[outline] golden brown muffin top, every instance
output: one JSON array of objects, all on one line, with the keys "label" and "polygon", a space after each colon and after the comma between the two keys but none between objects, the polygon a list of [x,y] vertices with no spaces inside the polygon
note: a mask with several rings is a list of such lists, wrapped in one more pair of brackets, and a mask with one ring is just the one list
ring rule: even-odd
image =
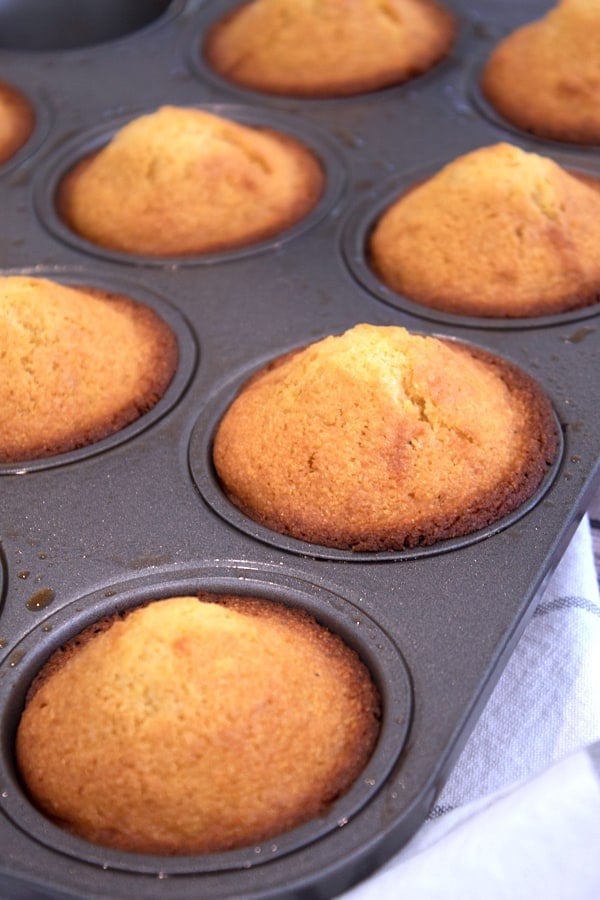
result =
[{"label": "golden brown muffin top", "polygon": [[562,312],[594,303],[600,297],[600,183],[576,177],[548,158],[503,143],[478,149],[452,161],[430,178],[400,197],[380,218],[368,243],[373,267],[381,279],[394,290],[423,305],[455,313],[479,316],[521,317]]},{"label": "golden brown muffin top", "polygon": [[371,755],[379,729],[379,697],[366,669],[349,647],[306,614],[278,603],[247,598],[220,598],[203,594],[159,600],[94,627],[52,659],[35,684],[19,725],[16,748],[20,772],[35,804],[64,827],[91,841],[124,850],[162,854],[196,854],[245,846],[279,834],[324,812],[328,804],[351,785]]},{"label": "golden brown muffin top", "polygon": [[600,0],[562,0],[543,17],[516,30],[501,42],[490,56],[482,78],[483,92],[500,113],[516,125],[539,135],[561,141],[595,144],[600,142]]},{"label": "golden brown muffin top", "polygon": [[0,462],[41,458],[90,444],[124,427],[152,407],[166,390],[177,366],[178,352],[176,339],[170,328],[150,309],[126,297],[83,287],[70,287],[42,278],[13,276],[0,278]]},{"label": "golden brown muffin top", "polygon": [[0,166],[8,161],[25,143],[32,133],[35,123],[35,116],[32,106],[23,94],[14,87],[0,81]]},{"label": "golden brown muffin top", "polygon": [[457,343],[412,334],[402,327],[360,324],[339,336],[328,337],[269,365],[246,384],[223,417],[215,434],[213,457],[217,473],[229,498],[248,516],[273,530],[322,545],[358,550],[400,549],[474,531],[512,510],[535,490],[555,453],[556,436],[549,403],[523,373],[484,352]]},{"label": "golden brown muffin top", "polygon": [[198,109],[167,106],[132,121],[119,130],[110,143],[92,157],[81,162],[65,177],[59,191],[58,209],[70,227],[85,238],[107,248],[138,254],[173,256],[218,251],[253,243],[276,234],[298,221],[314,207],[322,193],[325,178],[318,160],[293,138],[268,129],[246,126]]},{"label": "golden brown muffin top", "polygon": [[430,0],[286,0],[254,0],[239,7],[215,25],[206,38],[204,52],[208,63],[224,77],[243,86],[270,93],[306,96],[336,96],[370,91],[404,81],[428,69],[448,53],[454,37],[455,28],[452,16],[441,6]]}]

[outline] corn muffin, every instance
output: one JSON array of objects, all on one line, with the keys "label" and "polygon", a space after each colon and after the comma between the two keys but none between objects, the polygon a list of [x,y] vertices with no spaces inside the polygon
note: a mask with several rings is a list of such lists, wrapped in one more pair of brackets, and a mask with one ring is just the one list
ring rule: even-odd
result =
[{"label": "corn muffin", "polygon": [[523,317],[561,313],[593,304],[600,296],[600,181],[568,172],[551,159],[502,143],[473,151],[449,163],[437,173],[396,200],[381,216],[369,239],[370,262],[377,275],[389,288],[424,306],[453,313],[478,316]]},{"label": "corn muffin", "polygon": [[202,594],[161,599],[96,624],[51,657],[33,684],[17,731],[16,750],[19,771],[31,798],[41,811],[68,831],[95,843],[125,851],[167,855],[202,854],[247,846],[278,835],[325,812],[332,801],[349,788],[369,760],[379,732],[380,702],[378,692],[367,670],[354,651],[306,613],[273,601]]},{"label": "corn muffin", "polygon": [[0,277],[0,463],[42,458],[86,446],[120,430],[154,406],[168,387],[178,364],[178,345],[173,331],[153,310],[127,297],[85,287],[69,287],[47,279],[18,276]]},{"label": "corn muffin", "polygon": [[223,415],[214,436],[213,461],[223,490],[232,503],[253,520],[270,529],[311,543],[357,551],[401,550],[471,533],[501,518],[523,504],[539,486],[557,451],[557,435],[550,403],[530,377],[507,362],[468,345],[410,333],[402,327],[361,324],[338,336],[331,336],[276,360],[250,379]]},{"label": "corn muffin", "polygon": [[25,96],[13,86],[0,81],[0,165],[6,163],[19,151],[32,134],[35,124],[35,114],[32,106]]},{"label": "corn muffin", "polygon": [[105,147],[76,164],[61,182],[57,194],[57,210],[70,229],[89,241],[109,249],[148,256],[184,256],[226,250],[262,241],[287,229],[308,214],[322,196],[325,175],[315,155],[290,136],[265,128],[249,127],[199,109],[167,106],[127,123]]},{"label": "corn muffin", "polygon": [[255,0],[240,6],[217,22],[208,32],[203,49],[205,60],[221,76],[244,87],[273,94],[320,97],[359,94],[403,82],[431,68],[449,52],[455,36],[455,22],[449,11],[431,0],[309,0]]},{"label": "corn muffin", "polygon": [[544,138],[584,144],[600,144],[600,0],[562,0],[543,17],[516,30],[498,44],[488,60],[481,79],[483,95],[501,115],[516,126]]}]

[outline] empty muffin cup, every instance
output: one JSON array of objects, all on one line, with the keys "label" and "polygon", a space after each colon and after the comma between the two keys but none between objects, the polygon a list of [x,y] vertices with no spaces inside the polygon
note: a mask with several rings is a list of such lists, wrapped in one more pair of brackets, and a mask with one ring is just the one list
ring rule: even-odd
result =
[{"label": "empty muffin cup", "polygon": [[69,50],[109,42],[141,30],[165,15],[167,11],[181,4],[176,0],[94,0],[4,0],[0,6],[0,49],[23,51],[52,51]]}]

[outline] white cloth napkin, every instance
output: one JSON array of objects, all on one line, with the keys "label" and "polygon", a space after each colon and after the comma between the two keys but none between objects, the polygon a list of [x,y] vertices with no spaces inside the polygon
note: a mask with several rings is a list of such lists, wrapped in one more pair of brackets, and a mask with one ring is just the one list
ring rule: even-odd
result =
[{"label": "white cloth napkin", "polygon": [[584,517],[536,609],[429,818],[412,840],[378,872],[342,896],[344,900],[555,900],[600,900],[600,599],[592,549],[589,518]]}]

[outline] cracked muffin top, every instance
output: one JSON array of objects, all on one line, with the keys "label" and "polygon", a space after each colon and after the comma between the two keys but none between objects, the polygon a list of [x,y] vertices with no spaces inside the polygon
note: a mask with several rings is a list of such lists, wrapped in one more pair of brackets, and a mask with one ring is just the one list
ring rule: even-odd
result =
[{"label": "cracked muffin top", "polygon": [[244,87],[268,93],[314,97],[351,95],[374,90],[403,82],[429,69],[449,52],[455,35],[455,20],[444,8],[431,0],[282,0],[254,0],[236,8],[213,26],[204,42],[203,53],[208,64],[223,77]]},{"label": "cracked muffin top", "polygon": [[151,309],[127,297],[85,287],[69,287],[46,279],[14,276],[0,278],[0,462],[4,463],[42,458],[87,446],[125,427],[151,408],[162,397],[174,374],[178,360],[177,341],[169,326]]},{"label": "cracked muffin top", "polygon": [[89,241],[113,250],[145,255],[176,256],[220,251],[251,244],[279,233],[300,220],[316,205],[323,191],[324,175],[318,159],[295,139],[270,129],[246,126],[195,108],[165,107],[131,121],[118,132],[106,147],[77,164],[64,178],[58,190],[57,210],[71,229]]},{"label": "cracked muffin top", "polygon": [[32,106],[24,95],[13,86],[6,83],[0,82],[0,165],[9,161],[27,141],[33,132],[35,121],[35,116]]},{"label": "cracked muffin top", "polygon": [[158,600],[95,624],[53,655],[32,685],[18,729],[16,747],[19,770],[34,804],[62,827],[94,843],[132,852],[172,855],[216,852],[255,844],[326,813],[331,802],[350,787],[369,760],[379,733],[380,697],[367,669],[350,646],[303,611],[269,600],[203,594]]},{"label": "cracked muffin top", "polygon": [[562,0],[543,17],[516,30],[498,44],[486,64],[481,81],[483,94],[501,115],[518,127],[544,138],[584,144],[600,144],[600,0]]},{"label": "cracked muffin top", "polygon": [[377,275],[391,289],[420,304],[453,313],[478,316],[523,317],[559,313],[589,305],[600,300],[600,181],[564,169],[551,159],[502,143],[473,151],[450,162],[430,179],[417,185],[396,200],[381,216],[369,240],[370,261]]},{"label": "cracked muffin top", "polygon": [[551,404],[528,375],[505,361],[466,344],[413,334],[401,327],[360,324],[339,336],[332,336],[280,358],[251,378],[225,413],[214,436],[213,461],[226,496],[250,518],[272,530],[320,545],[356,550],[396,550],[467,534],[502,518],[527,500],[537,488],[556,454],[557,438]]}]

